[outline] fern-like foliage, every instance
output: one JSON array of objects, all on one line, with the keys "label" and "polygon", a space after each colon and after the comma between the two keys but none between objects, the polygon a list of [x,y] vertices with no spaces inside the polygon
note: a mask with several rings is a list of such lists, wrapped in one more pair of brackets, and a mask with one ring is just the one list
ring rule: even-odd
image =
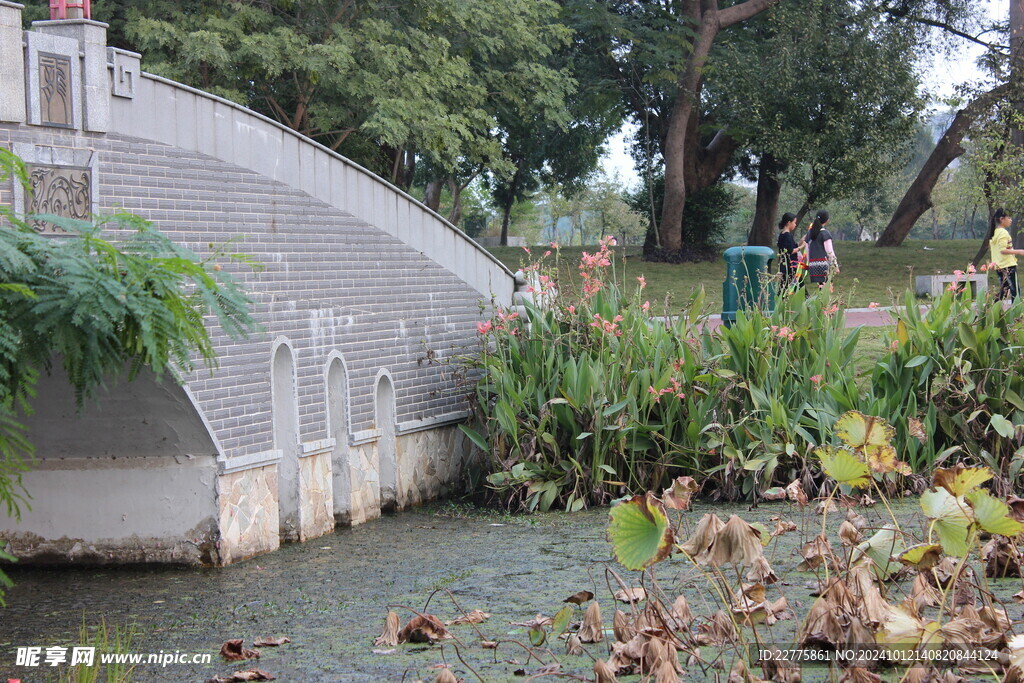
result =
[{"label": "fern-like foliage", "polygon": [[[194,369],[193,358],[212,370],[217,362],[208,324],[215,321],[227,334],[237,338],[255,329],[251,300],[234,278],[213,261],[238,261],[256,267],[247,257],[231,254],[223,246],[204,259],[176,244],[139,217],[124,213],[86,223],[55,216],[16,216],[10,206],[0,206],[0,508],[15,519],[27,501],[20,477],[29,465],[32,450],[17,416],[30,413],[36,377],[58,362],[70,381],[79,404],[89,399],[105,380],[127,370],[130,378],[147,365],[159,376],[171,370],[182,372]],[[24,165],[16,156],[0,147],[0,183],[12,177],[29,190]],[[41,237],[26,223],[28,218],[45,220],[77,236],[64,238]],[[103,238],[105,231],[120,236],[115,242]],[[4,577],[0,571],[0,606]]]}]

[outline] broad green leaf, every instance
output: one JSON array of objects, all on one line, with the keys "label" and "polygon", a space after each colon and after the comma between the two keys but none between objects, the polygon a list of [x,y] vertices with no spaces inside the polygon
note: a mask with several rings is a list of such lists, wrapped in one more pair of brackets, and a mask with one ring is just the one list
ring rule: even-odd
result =
[{"label": "broad green leaf", "polygon": [[865,415],[857,411],[848,411],[841,416],[835,425],[836,436],[846,443],[850,448],[859,449],[869,446],[889,446],[895,434],[895,429],[881,418]]},{"label": "broad green leaf", "polygon": [[475,445],[486,453],[490,453],[490,447],[485,438],[475,430],[463,424],[459,424],[459,428]]},{"label": "broad green leaf", "polygon": [[561,635],[563,633],[567,630],[570,620],[574,612],[574,607],[571,605],[566,605],[554,616],[551,633],[555,636]]},{"label": "broad green leaf", "polygon": [[613,507],[610,512],[610,523],[608,533],[616,559],[626,568],[632,570],[641,570],[666,558],[670,554],[674,540],[674,531],[670,525],[663,504],[649,492],[647,494],[635,496],[630,500]]},{"label": "broad green leaf", "polygon": [[1013,436],[1015,429],[1013,423],[1000,414],[993,414],[990,420],[990,426],[1001,436],[1005,438],[1010,438]]},{"label": "broad green leaf", "polygon": [[929,360],[927,356],[921,355],[917,355],[907,362],[906,367],[911,368],[917,367],[924,364]]},{"label": "broad green leaf", "polygon": [[851,555],[851,565],[866,558],[871,560],[870,567],[880,579],[886,578],[900,567],[897,563],[892,560],[893,556],[902,553],[904,545],[902,538],[893,526],[885,525],[870,538],[856,546]]},{"label": "broad green leaf", "polygon": [[968,514],[964,499],[953,496],[947,489],[939,487],[927,490],[921,495],[921,507],[927,517],[933,521],[933,528],[938,535],[940,544],[946,554],[962,558],[968,551],[968,540],[972,521]]},{"label": "broad green leaf", "polygon": [[826,474],[840,484],[847,484],[854,487],[866,487],[870,481],[870,476],[867,464],[857,459],[855,455],[844,449],[834,449],[827,447],[815,449],[815,453],[821,459],[822,467]]},{"label": "broad green leaf", "polygon": [[936,565],[940,558],[942,549],[940,544],[924,544],[913,545],[897,555],[896,557],[902,564],[922,570],[927,570]]},{"label": "broad green leaf", "polygon": [[933,476],[933,485],[944,489],[954,496],[962,496],[994,477],[992,472],[988,467],[966,468],[959,464],[951,468],[937,468]]},{"label": "broad green leaf", "polygon": [[987,490],[980,489],[967,493],[965,497],[973,509],[975,518],[979,526],[987,532],[1012,537],[1024,531],[1024,525],[1009,516],[1009,508],[1004,502],[994,497]]},{"label": "broad green leaf", "polygon": [[529,637],[532,645],[536,647],[542,646],[546,640],[547,635],[542,626],[534,626],[529,631]]}]

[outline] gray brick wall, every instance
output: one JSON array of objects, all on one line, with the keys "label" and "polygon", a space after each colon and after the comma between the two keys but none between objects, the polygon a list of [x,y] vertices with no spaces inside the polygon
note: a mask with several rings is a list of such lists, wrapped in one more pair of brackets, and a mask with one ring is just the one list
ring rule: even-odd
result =
[{"label": "gray brick wall", "polygon": [[[212,374],[199,370],[186,380],[229,457],[273,448],[270,415],[270,366],[272,341],[286,335],[295,350],[302,441],[326,438],[325,371],[328,354],[335,349],[343,355],[348,369],[351,432],[373,428],[373,381],[380,367],[388,368],[394,381],[398,423],[428,418],[464,408],[463,389],[454,384],[445,361],[476,348],[475,322],[479,319],[480,294],[458,277],[384,231],[288,186],[201,154],[117,135],[65,134],[59,130],[0,123],[0,146],[25,141],[40,145],[87,147],[97,151],[101,211],[127,210],[147,218],[170,237],[201,254],[209,251],[207,244],[237,239],[232,249],[252,256],[266,267],[257,274],[225,261],[224,268],[239,275],[257,303],[255,313],[263,331],[244,341],[231,340],[213,326],[220,367]],[[11,184],[0,185],[0,203],[12,203]],[[436,362],[425,362],[428,348]],[[356,201],[372,201],[372,197],[356,197]]]}]

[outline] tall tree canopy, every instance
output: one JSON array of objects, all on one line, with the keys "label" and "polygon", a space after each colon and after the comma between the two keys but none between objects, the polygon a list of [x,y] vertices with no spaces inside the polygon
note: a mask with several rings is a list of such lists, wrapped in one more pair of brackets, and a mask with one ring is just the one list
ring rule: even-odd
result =
[{"label": "tall tree canopy", "polygon": [[904,167],[923,101],[917,94],[919,83],[912,57],[920,45],[920,32],[905,22],[890,21],[874,12],[865,13],[858,3],[833,0],[789,0],[720,39],[716,52],[716,70],[707,87],[708,96],[755,162],[758,181],[758,202],[750,237],[751,244],[772,245],[782,174],[804,193],[803,207],[792,207],[800,217],[819,202],[844,199]]},{"label": "tall tree canopy", "polygon": [[114,35],[123,35],[129,46],[142,52],[147,70],[208,90],[256,109],[342,153],[408,190],[419,159],[445,171],[455,171],[461,162],[486,163],[503,172],[512,172],[496,134],[496,112],[526,101],[540,120],[564,118],[565,99],[576,87],[569,73],[547,63],[553,52],[568,43],[571,31],[559,21],[559,6],[550,0],[411,0],[395,3],[382,0],[217,0],[134,0],[125,12],[110,18],[124,23],[111,28]]}]

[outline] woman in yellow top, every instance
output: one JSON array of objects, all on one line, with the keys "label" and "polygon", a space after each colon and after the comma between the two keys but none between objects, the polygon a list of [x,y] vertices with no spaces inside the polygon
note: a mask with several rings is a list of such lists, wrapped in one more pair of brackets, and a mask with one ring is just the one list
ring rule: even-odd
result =
[{"label": "woman in yellow top", "polygon": [[1012,224],[1012,219],[1004,208],[999,208],[993,213],[989,236],[991,260],[994,264],[1000,279],[1000,290],[999,299],[1015,299],[1018,293],[1017,278],[1017,255],[1024,255],[1024,250],[1013,248],[1012,238],[1007,228]]}]

